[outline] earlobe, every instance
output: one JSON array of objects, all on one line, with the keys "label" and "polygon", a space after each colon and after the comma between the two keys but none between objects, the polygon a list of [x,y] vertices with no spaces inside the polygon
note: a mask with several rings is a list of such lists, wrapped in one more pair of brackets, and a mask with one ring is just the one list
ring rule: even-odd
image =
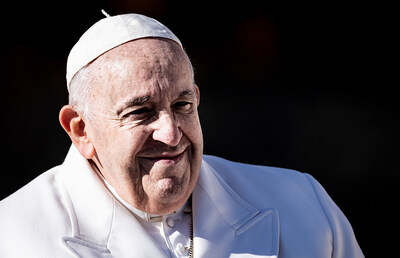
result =
[{"label": "earlobe", "polygon": [[87,134],[87,130],[86,125],[84,121],[81,116],[74,110],[72,106],[66,104],[60,111],[59,116],[59,120],[61,125],[67,133],[74,144],[81,154],[83,156],[87,159],[92,159],[95,154],[95,149]]}]

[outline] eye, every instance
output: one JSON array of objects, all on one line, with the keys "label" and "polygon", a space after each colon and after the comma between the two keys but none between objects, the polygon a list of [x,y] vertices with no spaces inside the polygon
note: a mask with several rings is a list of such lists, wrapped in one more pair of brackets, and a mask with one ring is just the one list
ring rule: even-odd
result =
[{"label": "eye", "polygon": [[192,105],[192,104],[193,103],[184,101],[180,101],[175,103],[174,104],[173,106],[175,110],[183,111],[187,111],[191,109]]},{"label": "eye", "polygon": [[123,116],[126,117],[130,117],[137,120],[144,119],[152,115],[153,111],[152,109],[145,107],[144,107],[132,111]]}]

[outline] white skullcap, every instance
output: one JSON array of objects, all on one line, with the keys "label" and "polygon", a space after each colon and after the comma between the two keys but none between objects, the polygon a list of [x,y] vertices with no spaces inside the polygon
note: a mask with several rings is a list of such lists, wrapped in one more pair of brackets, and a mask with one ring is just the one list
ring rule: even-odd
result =
[{"label": "white skullcap", "polygon": [[101,55],[109,50],[129,41],[142,38],[151,37],[167,38],[176,42],[182,47],[180,40],[165,26],[156,20],[139,14],[128,14],[113,16],[111,17],[105,13],[107,17],[102,19],[89,28],[81,37],[71,50],[67,62],[67,73],[66,77],[68,90],[73,76],[82,68]]}]

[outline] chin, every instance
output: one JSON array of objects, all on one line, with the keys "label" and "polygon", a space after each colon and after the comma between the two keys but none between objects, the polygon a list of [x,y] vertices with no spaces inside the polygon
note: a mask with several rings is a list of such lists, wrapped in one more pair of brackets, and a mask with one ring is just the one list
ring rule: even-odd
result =
[{"label": "chin", "polygon": [[165,178],[158,181],[155,188],[156,188],[156,194],[158,198],[160,201],[164,200],[170,202],[171,202],[175,201],[184,197],[187,191],[189,182],[180,182],[179,178],[172,177],[170,178]]},{"label": "chin", "polygon": [[164,214],[169,213],[175,211],[181,207],[186,201],[189,197],[191,193],[189,187],[189,182],[183,185],[181,184],[176,184],[172,183],[173,179],[164,179],[159,182],[158,181],[156,190],[151,194],[153,194],[152,199],[154,202],[154,206],[157,210],[154,214]]}]

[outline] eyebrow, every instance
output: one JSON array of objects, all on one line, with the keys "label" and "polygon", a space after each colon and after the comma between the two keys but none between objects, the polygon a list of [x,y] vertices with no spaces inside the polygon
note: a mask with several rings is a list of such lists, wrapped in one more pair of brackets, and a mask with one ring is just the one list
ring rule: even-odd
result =
[{"label": "eyebrow", "polygon": [[191,96],[195,95],[194,90],[185,90],[181,92],[178,97]]},{"label": "eyebrow", "polygon": [[[136,106],[140,106],[146,103],[151,97],[148,95],[144,96],[142,96],[134,98],[130,100],[126,101],[122,104],[120,108],[118,108],[116,112],[119,116],[126,108]],[[195,95],[194,90],[183,90],[178,96],[178,98],[183,97],[188,97],[193,96]]]},{"label": "eyebrow", "polygon": [[123,111],[124,110],[129,107],[138,106],[142,105],[150,99],[150,96],[142,96],[124,102],[121,106],[121,107],[117,109],[116,113],[118,114],[116,115],[120,115]]}]

